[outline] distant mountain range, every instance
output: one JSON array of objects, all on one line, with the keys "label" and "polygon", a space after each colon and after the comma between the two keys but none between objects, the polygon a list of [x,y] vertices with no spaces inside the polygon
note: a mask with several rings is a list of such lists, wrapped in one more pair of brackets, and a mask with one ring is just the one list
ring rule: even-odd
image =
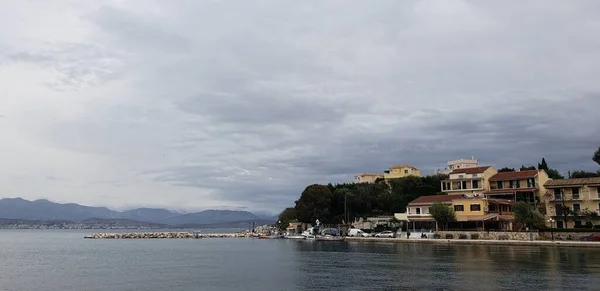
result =
[{"label": "distant mountain range", "polygon": [[199,212],[184,214],[164,209],[148,208],[141,208],[125,211],[117,211],[102,207],[85,206],[73,203],[64,204],[56,203],[43,199],[31,201],[20,198],[5,198],[0,200],[0,218],[18,220],[41,221],[63,221],[82,222],[92,219],[107,220],[125,220],[150,223],[158,225],[173,226],[179,227],[185,225],[192,227],[219,225],[213,227],[226,227],[230,225],[240,225],[247,228],[248,223],[254,222],[257,224],[274,223],[277,218],[272,216],[257,215],[246,211],[218,210],[207,210]]}]

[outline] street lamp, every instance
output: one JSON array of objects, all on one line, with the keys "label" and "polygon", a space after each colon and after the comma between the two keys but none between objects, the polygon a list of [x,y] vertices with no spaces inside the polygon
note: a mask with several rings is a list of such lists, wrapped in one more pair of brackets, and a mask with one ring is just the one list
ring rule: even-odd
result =
[{"label": "street lamp", "polygon": [[549,225],[550,223],[551,231],[552,241],[554,241],[553,232],[552,228],[553,228],[554,219],[550,218],[548,220]]}]

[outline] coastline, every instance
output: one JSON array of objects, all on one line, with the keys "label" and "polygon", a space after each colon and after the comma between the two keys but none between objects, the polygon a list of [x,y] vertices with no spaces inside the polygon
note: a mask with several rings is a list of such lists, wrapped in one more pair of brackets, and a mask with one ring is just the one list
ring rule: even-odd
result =
[{"label": "coastline", "polygon": [[507,245],[530,246],[547,246],[570,247],[600,248],[600,242],[572,241],[556,241],[536,240],[532,241],[516,240],[483,240],[461,239],[416,239],[394,238],[384,238],[362,237],[345,237],[345,241],[364,242],[374,242],[379,243],[383,242],[388,243],[398,243],[421,244],[439,244],[474,245]]}]

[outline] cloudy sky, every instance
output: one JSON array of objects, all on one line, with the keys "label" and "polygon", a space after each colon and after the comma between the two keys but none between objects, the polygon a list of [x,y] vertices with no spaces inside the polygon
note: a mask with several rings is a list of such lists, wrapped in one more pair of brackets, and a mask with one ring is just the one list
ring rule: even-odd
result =
[{"label": "cloudy sky", "polygon": [[591,159],[600,142],[600,1],[281,1],[134,1],[0,0],[0,197],[47,198],[54,201],[124,208],[143,206],[188,210],[220,208],[277,211],[293,203],[307,184],[348,181],[358,172],[381,172],[394,163],[411,163],[429,174],[450,159],[474,156],[484,164],[515,167],[537,163],[542,156],[559,171],[599,168]]}]

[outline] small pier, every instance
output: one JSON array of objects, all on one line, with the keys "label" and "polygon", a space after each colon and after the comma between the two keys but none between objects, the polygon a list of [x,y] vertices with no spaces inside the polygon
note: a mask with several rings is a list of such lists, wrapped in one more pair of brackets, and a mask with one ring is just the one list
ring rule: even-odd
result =
[{"label": "small pier", "polygon": [[83,238],[90,239],[191,239],[214,238],[249,238],[258,237],[258,234],[250,233],[215,233],[211,234],[209,233],[187,232],[138,232],[136,233],[97,233],[86,236]]}]

